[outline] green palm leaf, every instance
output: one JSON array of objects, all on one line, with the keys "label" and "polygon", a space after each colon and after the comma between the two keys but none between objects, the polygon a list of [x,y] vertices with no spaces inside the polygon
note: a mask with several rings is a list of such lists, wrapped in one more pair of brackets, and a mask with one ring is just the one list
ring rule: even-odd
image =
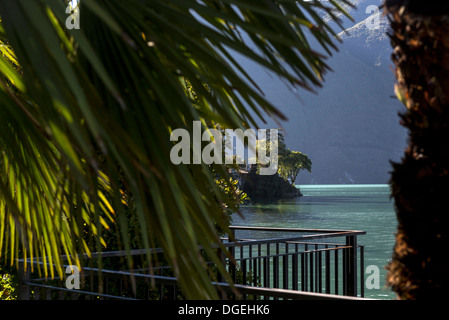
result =
[{"label": "green palm leaf", "polygon": [[[214,221],[227,231],[221,203],[226,198],[206,165],[173,165],[169,160],[171,130],[184,127],[191,132],[193,121],[202,120],[204,125],[220,124],[224,128],[243,128],[256,125],[264,116],[283,118],[282,113],[266,100],[251,78],[233,57],[238,53],[297,86],[311,90],[321,84],[321,77],[328,69],[321,51],[330,53],[335,47],[335,34],[324,22],[318,12],[343,11],[337,2],[274,0],[255,1],[243,0],[202,1],[192,0],[139,0],[119,1],[81,0],[80,5],[81,29],[65,29],[66,4],[61,0],[0,1],[0,74],[0,231],[0,257],[12,262],[19,256],[47,259],[56,269],[44,267],[45,274],[63,273],[59,266],[63,254],[72,257],[74,263],[80,263],[78,254],[104,250],[103,230],[116,224],[124,248],[128,250],[133,247],[126,231],[129,226],[126,214],[131,205],[122,199],[125,192],[133,200],[132,213],[139,222],[139,246],[148,249],[157,244],[162,247],[187,298],[217,298],[198,248],[201,244],[210,258],[215,256],[210,244],[219,240]],[[86,229],[95,244],[93,248],[82,234]],[[312,49],[308,43],[314,38],[322,47]],[[217,172],[226,173],[224,166],[217,166]],[[194,94],[187,94],[186,80]]]}]

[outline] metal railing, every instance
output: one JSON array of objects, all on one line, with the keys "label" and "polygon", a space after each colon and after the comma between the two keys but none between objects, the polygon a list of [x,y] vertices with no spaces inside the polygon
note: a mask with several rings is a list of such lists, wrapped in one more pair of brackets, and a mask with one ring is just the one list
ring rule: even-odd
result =
[{"label": "metal railing", "polygon": [[[357,244],[357,237],[366,233],[362,231],[305,229],[246,227],[231,226],[233,234],[232,239],[222,239],[222,246],[217,246],[217,252],[234,280],[234,285],[227,284],[218,274],[217,281],[212,281],[223,299],[361,299],[364,295],[364,264],[364,247]],[[19,299],[51,300],[58,299],[184,299],[175,279],[172,275],[170,266],[165,265],[154,267],[150,274],[148,268],[128,270],[112,270],[104,267],[100,268],[89,266],[83,267],[80,273],[81,281],[81,289],[69,289],[65,287],[64,279],[57,278],[49,280],[31,274],[30,268],[24,269],[25,262],[22,258],[19,262]],[[132,250],[131,252],[119,251],[101,253],[102,259],[122,259],[128,255],[143,256],[148,252],[144,250]],[[163,256],[162,249],[151,249],[152,253]],[[225,255],[219,247],[226,247],[230,255]],[[32,261],[27,260],[28,267]]]},{"label": "metal railing", "polygon": [[[342,294],[348,296],[364,296],[364,246],[357,244],[357,236],[365,234],[364,231],[331,230],[253,227],[233,227],[234,238],[229,249],[236,260],[238,264],[231,264],[229,270],[234,277],[234,282],[239,280],[245,284],[270,288],[278,288],[330,294]],[[278,235],[283,233],[290,236],[273,238],[269,238],[268,234],[273,232]],[[253,239],[261,232],[266,239]],[[241,238],[237,233],[246,231],[245,238]],[[357,290],[358,277],[360,281],[360,291]],[[237,273],[243,279],[237,279]],[[238,267],[240,272],[235,271]]]}]

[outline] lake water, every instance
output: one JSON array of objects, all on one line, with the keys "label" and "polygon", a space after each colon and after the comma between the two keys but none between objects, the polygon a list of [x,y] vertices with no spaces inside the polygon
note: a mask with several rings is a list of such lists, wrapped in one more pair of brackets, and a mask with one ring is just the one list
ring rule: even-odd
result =
[{"label": "lake water", "polygon": [[[249,204],[242,206],[241,211],[244,217],[233,216],[233,225],[272,227],[359,230],[366,231],[366,235],[358,236],[357,243],[365,245],[365,268],[371,265],[377,266],[380,271],[380,289],[370,289],[365,286],[365,297],[380,299],[394,299],[394,293],[385,286],[386,271],[385,267],[391,257],[394,244],[394,236],[397,224],[395,216],[393,202],[390,198],[390,190],[388,185],[305,185],[300,187],[303,197],[278,200],[265,203]],[[365,273],[365,277],[369,277],[373,271]]]}]

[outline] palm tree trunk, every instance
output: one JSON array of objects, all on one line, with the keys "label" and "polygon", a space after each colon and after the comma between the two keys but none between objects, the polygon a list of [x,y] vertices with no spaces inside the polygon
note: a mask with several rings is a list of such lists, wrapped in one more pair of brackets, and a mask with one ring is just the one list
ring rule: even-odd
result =
[{"label": "palm tree trunk", "polygon": [[399,299],[422,299],[447,298],[449,294],[449,260],[446,254],[448,252],[449,214],[449,18],[447,4],[442,1],[440,3],[432,1],[386,1],[386,9],[391,21],[391,29],[390,38],[394,49],[392,59],[396,67],[395,74],[397,80],[396,93],[407,108],[401,115],[401,122],[409,131],[409,142],[401,163],[394,163],[391,178],[392,195],[395,203],[398,226],[395,245],[391,263],[387,267],[388,271],[387,282],[397,294]]}]

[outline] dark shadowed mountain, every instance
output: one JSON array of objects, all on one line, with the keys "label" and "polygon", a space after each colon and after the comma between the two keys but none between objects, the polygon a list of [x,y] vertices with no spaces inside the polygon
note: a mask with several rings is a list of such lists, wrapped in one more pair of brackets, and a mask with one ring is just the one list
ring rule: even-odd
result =
[{"label": "dark shadowed mountain", "polygon": [[[287,117],[288,121],[282,123],[285,133],[285,141],[290,149],[300,151],[308,155],[312,161],[312,173],[301,172],[295,184],[334,184],[347,183],[368,184],[387,183],[391,169],[390,160],[398,161],[402,155],[406,140],[406,131],[399,123],[398,111],[404,107],[394,96],[394,78],[390,62],[391,48],[387,35],[388,25],[386,18],[380,12],[370,16],[371,11],[366,12],[369,5],[379,5],[382,1],[368,0],[353,1],[357,6],[357,10],[349,10],[355,21],[345,20],[346,31],[340,34],[343,41],[339,46],[339,52],[335,53],[328,61],[333,71],[325,75],[325,84],[315,93],[294,90],[276,78],[271,76],[253,64],[246,63],[247,69],[263,89],[268,99],[274,103]],[[270,122],[262,128],[277,128],[278,124]],[[378,18],[379,28],[371,28]]]}]

